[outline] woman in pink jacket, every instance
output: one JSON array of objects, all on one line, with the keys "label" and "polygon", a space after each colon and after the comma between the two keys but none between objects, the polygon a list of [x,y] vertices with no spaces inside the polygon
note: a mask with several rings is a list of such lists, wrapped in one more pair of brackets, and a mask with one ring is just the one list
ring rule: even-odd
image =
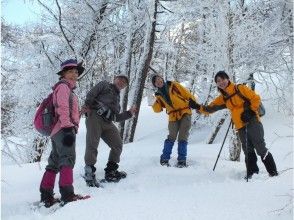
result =
[{"label": "woman in pink jacket", "polygon": [[61,63],[61,70],[57,73],[60,77],[60,81],[53,86],[53,102],[55,109],[55,114],[58,120],[54,127],[50,136],[52,143],[52,150],[48,159],[48,163],[40,185],[41,199],[45,206],[45,207],[49,207],[60,200],[54,198],[53,196],[56,174],[60,172],[59,186],[61,197],[61,201],[65,203],[77,200],[81,196],[74,194],[73,181],[73,168],[75,164],[76,157],[75,148],[75,140],[78,129],[79,121],[79,114],[78,97],[72,92],[76,87],[76,83],[79,75],[85,70],[76,60],[71,59]]}]

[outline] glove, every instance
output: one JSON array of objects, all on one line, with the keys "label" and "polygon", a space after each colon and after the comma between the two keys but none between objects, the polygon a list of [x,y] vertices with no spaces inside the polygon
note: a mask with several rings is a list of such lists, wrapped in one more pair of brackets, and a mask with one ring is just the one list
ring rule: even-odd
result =
[{"label": "glove", "polygon": [[244,123],[248,123],[252,118],[256,117],[256,113],[252,110],[250,109],[246,109],[246,111],[245,109],[241,115],[241,119]]},{"label": "glove", "polygon": [[63,140],[62,141],[63,145],[68,146],[66,147],[70,147],[74,144],[75,140],[74,129],[73,127],[69,128],[63,128],[62,130],[64,134]]},{"label": "glove", "polygon": [[202,105],[200,105],[194,101],[194,100],[190,98],[189,101],[189,106],[190,108],[200,110],[200,106]]}]

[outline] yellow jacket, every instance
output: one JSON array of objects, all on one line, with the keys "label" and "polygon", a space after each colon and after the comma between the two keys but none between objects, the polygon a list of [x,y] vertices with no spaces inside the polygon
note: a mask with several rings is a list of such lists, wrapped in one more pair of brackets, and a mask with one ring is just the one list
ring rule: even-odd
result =
[{"label": "yellow jacket", "polygon": [[[226,101],[225,100],[223,95],[222,94],[220,95],[211,102],[208,106],[204,106],[202,105],[200,109],[200,113],[209,114],[222,109],[227,108],[230,110],[233,123],[235,124],[236,129],[239,129],[245,126],[245,124],[241,119],[241,115],[244,110],[244,103],[245,101],[237,94],[233,95],[236,91],[234,83],[230,82],[230,84],[225,90],[225,92],[229,95],[227,96],[234,95]],[[260,96],[256,94],[253,90],[244,85],[239,85],[238,88],[241,94],[250,100],[251,106],[250,104],[250,109],[254,111],[256,114],[257,119],[260,120],[258,114],[258,109],[261,102]]]},{"label": "yellow jacket", "polygon": [[155,93],[156,99],[156,100],[152,107],[155,113],[156,112],[157,113],[163,111],[163,108],[166,108],[166,111],[169,116],[169,121],[175,121],[179,120],[184,116],[182,115],[187,114],[191,115],[192,113],[191,109],[189,107],[189,100],[190,98],[196,101],[195,97],[185,88],[177,82],[173,81],[167,81],[168,89],[168,94],[170,98],[171,102],[170,106],[168,103],[159,92]]}]

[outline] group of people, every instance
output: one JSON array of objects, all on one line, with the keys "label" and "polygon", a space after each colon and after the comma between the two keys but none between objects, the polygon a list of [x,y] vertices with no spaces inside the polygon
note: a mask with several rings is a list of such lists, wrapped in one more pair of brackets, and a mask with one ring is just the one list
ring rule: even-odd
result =
[{"label": "group of people", "polygon": [[[88,92],[83,106],[79,111],[78,99],[74,92],[78,78],[85,69],[74,58],[61,63],[61,70],[57,73],[60,81],[53,87],[53,101],[55,108],[55,113],[58,119],[51,134],[52,148],[45,171],[40,186],[41,200],[47,208],[55,203],[54,188],[56,174],[60,172],[59,187],[62,201],[69,202],[79,199],[79,195],[74,193],[73,180],[73,169],[76,157],[75,150],[75,141],[81,115],[85,114],[87,131],[86,135],[85,170],[84,178],[88,187],[100,187],[95,175],[98,150],[100,138],[110,147],[109,157],[105,169],[105,180],[109,182],[116,182],[127,176],[126,172],[118,170],[123,143],[118,130],[114,123],[128,119],[136,115],[138,109],[134,106],[127,111],[120,112],[120,91],[130,84],[128,77],[124,75],[115,75],[113,83],[101,81]],[[215,82],[221,94],[208,105],[202,105],[198,104],[193,94],[176,81],[165,81],[162,76],[155,74],[151,79],[153,86],[157,88],[155,95],[155,101],[152,107],[155,112],[161,112],[164,108],[169,117],[168,129],[169,133],[164,142],[160,162],[161,166],[170,166],[169,162],[175,141],[178,140],[178,148],[177,167],[181,168],[186,167],[187,149],[189,133],[191,122],[192,109],[196,109],[197,113],[209,114],[225,108],[230,110],[233,122],[237,130],[242,143],[242,148],[245,155],[245,161],[248,179],[259,172],[256,153],[260,156],[270,176],[277,176],[278,172],[272,155],[265,146],[263,127],[258,114],[258,110],[260,103],[260,97],[255,92],[244,85],[240,85],[238,89],[248,100],[247,102],[237,94],[235,84],[231,82],[227,73],[220,70],[215,76]]]}]

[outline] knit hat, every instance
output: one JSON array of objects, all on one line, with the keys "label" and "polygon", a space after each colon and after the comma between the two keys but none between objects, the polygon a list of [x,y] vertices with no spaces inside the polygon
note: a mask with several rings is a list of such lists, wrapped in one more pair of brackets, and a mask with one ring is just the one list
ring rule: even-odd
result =
[{"label": "knit hat", "polygon": [[77,69],[78,70],[78,74],[79,76],[83,73],[84,69],[84,67],[82,67],[82,62],[78,63],[77,64],[77,60],[73,59],[68,59],[70,60],[67,60],[61,63],[62,64],[60,66],[61,70],[55,74],[60,75],[62,75],[63,72],[67,70],[73,69]]}]

